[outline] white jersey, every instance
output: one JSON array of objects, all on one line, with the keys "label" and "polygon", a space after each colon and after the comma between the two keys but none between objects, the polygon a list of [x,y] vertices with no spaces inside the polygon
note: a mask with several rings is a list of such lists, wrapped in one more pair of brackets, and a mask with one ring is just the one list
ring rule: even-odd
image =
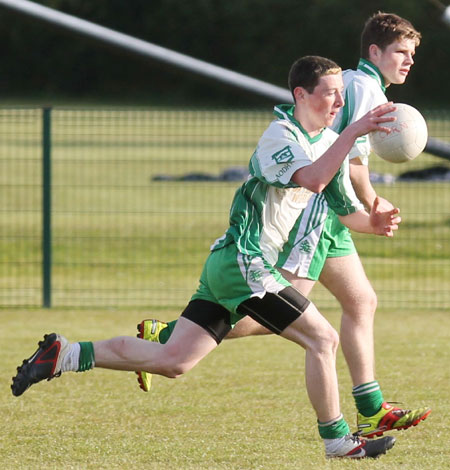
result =
[{"label": "white jersey", "polygon": [[[214,244],[212,249],[218,249],[232,242],[236,243],[239,251],[247,255],[261,256],[273,266],[277,260],[279,253],[288,239],[290,231],[306,206],[313,193],[306,188],[300,187],[291,181],[293,174],[299,169],[313,163],[334,143],[339,135],[327,128],[312,139],[293,116],[294,107],[289,105],[281,105],[275,108],[275,115],[279,118],[270,124],[260,139],[256,149],[251,158],[249,167],[250,175],[248,179],[236,192],[230,212],[230,226],[225,235]],[[348,157],[341,168],[323,192],[323,196],[337,214],[346,215],[362,209],[361,205],[354,192],[349,176]]]},{"label": "white jersey", "polygon": [[[385,93],[385,87],[383,78],[377,67],[366,60],[360,59],[357,70],[344,70],[343,75],[345,100],[345,104],[338,114],[333,124],[332,129],[339,133],[350,124],[360,119],[368,112],[379,105],[388,102]],[[363,164],[368,165],[368,161],[371,151],[368,134],[357,139],[351,154],[350,158],[360,157]]]},{"label": "white jersey", "polygon": [[[285,269],[302,277],[308,277],[307,273],[314,260],[315,253],[322,239],[322,233],[330,205],[326,201],[323,194],[314,194],[309,201],[307,208],[303,212],[301,218],[294,228],[296,232],[291,234],[283,249],[283,255],[279,258],[277,266]],[[384,79],[376,66],[364,59],[360,59],[357,70],[344,70],[343,75],[345,102],[334,122],[332,127],[338,134],[350,124],[358,120],[373,108],[386,102]],[[364,165],[368,165],[369,155],[371,151],[367,134],[357,139],[349,155],[349,159],[359,157]],[[308,245],[304,251],[297,249],[303,243]]]}]

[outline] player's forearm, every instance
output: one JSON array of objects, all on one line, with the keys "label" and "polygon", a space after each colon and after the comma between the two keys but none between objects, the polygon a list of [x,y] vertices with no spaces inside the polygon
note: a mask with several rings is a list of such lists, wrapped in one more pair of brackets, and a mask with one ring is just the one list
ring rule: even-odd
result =
[{"label": "player's forearm", "polygon": [[364,206],[367,211],[369,212],[377,195],[373,187],[371,186],[364,186],[359,184],[358,182],[354,183],[352,179],[352,184],[354,188],[356,194],[358,198]]},{"label": "player's forearm", "polygon": [[384,115],[396,109],[391,102],[379,106],[368,112],[365,116],[346,127],[334,143],[323,155],[310,165],[297,170],[292,177],[293,182],[312,191],[317,193],[322,191],[331,180],[336,173],[358,137],[366,134],[372,131],[377,130],[389,133],[391,130],[382,123],[394,121],[395,117],[387,117]]},{"label": "player's forearm", "polygon": [[328,184],[339,169],[353,145],[357,135],[349,126],[342,133],[339,137],[320,158],[311,164],[296,171],[291,179],[298,185],[306,188],[313,192],[318,193],[322,191]]},{"label": "player's forearm", "polygon": [[339,216],[340,221],[348,228],[353,231],[361,233],[374,234],[379,234],[372,225],[370,220],[370,216],[365,210],[361,210],[348,215],[343,216]]},{"label": "player's forearm", "polygon": [[372,185],[370,181],[370,177],[369,170],[367,166],[363,164],[359,158],[354,159],[350,160],[350,176],[353,187],[358,198],[363,204],[367,211],[369,212],[377,195],[375,190]]}]

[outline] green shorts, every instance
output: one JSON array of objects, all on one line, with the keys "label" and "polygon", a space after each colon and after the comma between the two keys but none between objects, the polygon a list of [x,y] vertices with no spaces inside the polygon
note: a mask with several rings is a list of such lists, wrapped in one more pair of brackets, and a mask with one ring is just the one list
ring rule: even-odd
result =
[{"label": "green shorts", "polygon": [[204,300],[220,304],[230,312],[230,322],[232,326],[245,316],[237,313],[237,309],[241,303],[252,297],[262,298],[267,292],[276,293],[291,285],[278,271],[261,257],[245,255],[238,251],[236,245],[232,243],[220,249],[211,252],[205,263],[198,288],[190,300]]},{"label": "green shorts", "polygon": [[292,231],[288,242],[284,246],[282,253],[281,252],[276,266],[284,269],[300,277],[318,281],[327,258],[347,256],[356,253],[356,249],[349,230],[342,224],[334,211],[328,208],[328,213],[325,219],[322,223],[316,225],[314,229],[305,234],[298,222],[294,227],[294,235]]}]

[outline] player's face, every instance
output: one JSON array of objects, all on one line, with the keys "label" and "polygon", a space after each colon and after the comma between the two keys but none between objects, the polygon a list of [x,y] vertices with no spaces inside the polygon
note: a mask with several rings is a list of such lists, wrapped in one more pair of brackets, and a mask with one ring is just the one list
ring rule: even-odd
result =
[{"label": "player's face", "polygon": [[404,39],[392,43],[382,51],[378,48],[374,62],[374,63],[379,69],[385,80],[385,85],[388,86],[391,84],[403,84],[408,76],[410,69],[414,63],[413,57],[415,53],[415,41],[411,39]]},{"label": "player's face", "polygon": [[331,126],[339,110],[344,104],[344,100],[342,94],[344,87],[341,73],[322,76],[311,94],[307,93],[305,97],[308,108],[308,116],[311,122],[312,127],[319,130],[325,127]]}]

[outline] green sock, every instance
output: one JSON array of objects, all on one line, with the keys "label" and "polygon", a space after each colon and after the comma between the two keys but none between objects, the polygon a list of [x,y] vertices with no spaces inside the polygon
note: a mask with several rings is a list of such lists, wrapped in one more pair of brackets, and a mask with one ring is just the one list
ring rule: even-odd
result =
[{"label": "green sock", "polygon": [[79,342],[80,346],[79,368],[78,368],[77,372],[83,372],[93,368],[95,363],[94,350],[92,342]]},{"label": "green sock", "polygon": [[358,410],[362,415],[367,417],[372,416],[378,412],[381,408],[382,404],[384,400],[380,387],[377,381],[367,383],[363,384],[353,387],[352,393],[355,400],[355,403]]},{"label": "green sock", "polygon": [[345,436],[350,433],[349,427],[342,414],[336,419],[328,422],[322,422],[318,421],[318,425],[319,433],[322,439],[337,439]]},{"label": "green sock", "polygon": [[159,341],[161,344],[165,344],[167,342],[171,335],[175,327],[177,321],[176,320],[167,323],[167,328],[165,328],[160,332],[159,337]]}]

